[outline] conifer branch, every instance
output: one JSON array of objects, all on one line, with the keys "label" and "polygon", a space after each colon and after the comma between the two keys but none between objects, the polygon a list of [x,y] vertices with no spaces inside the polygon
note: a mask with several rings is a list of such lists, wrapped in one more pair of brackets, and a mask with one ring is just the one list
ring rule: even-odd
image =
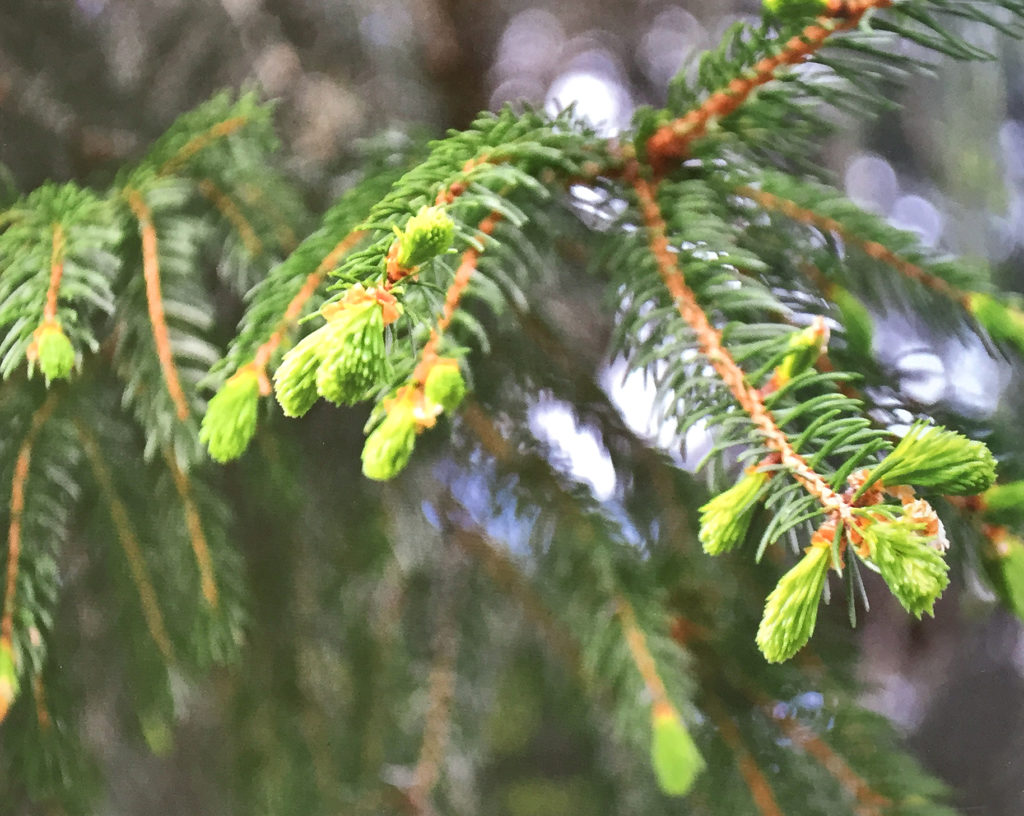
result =
[{"label": "conifer branch", "polygon": [[850,245],[859,247],[866,255],[889,266],[906,277],[956,302],[970,310],[971,293],[961,290],[947,281],[905,258],[878,241],[863,237],[834,218],[797,203],[778,194],[754,188],[748,185],[741,185],[734,190],[739,195],[753,200],[766,210],[780,212],[793,220],[835,235]]},{"label": "conifer branch", "polygon": [[217,608],[219,603],[219,593],[213,564],[199,509],[196,503],[190,481],[179,465],[171,450],[165,447],[164,458],[173,478],[174,484],[181,500],[188,534],[200,576],[202,593],[207,604],[212,608]]},{"label": "conifer branch", "polygon": [[[432,372],[440,365],[454,361],[442,361],[439,354],[444,335],[475,272],[483,249],[472,245],[464,251],[452,282],[447,290],[442,310],[420,355],[418,363],[405,387],[417,402],[419,409],[417,419],[420,428],[432,427],[439,409],[444,410],[446,406],[431,401],[426,391]],[[492,212],[478,224],[476,241],[481,242],[490,235],[502,217],[500,213]]]},{"label": "conifer branch", "polygon": [[258,347],[251,364],[255,366],[261,378],[261,393],[268,395],[271,389],[267,375],[267,366],[288,332],[300,317],[307,302],[313,297],[329,271],[337,266],[340,261],[365,235],[364,231],[356,230],[351,232],[335,245],[323,258],[314,271],[307,276],[300,289],[289,302],[284,312],[269,338]]},{"label": "conifer branch", "polygon": [[726,88],[712,93],[695,109],[683,116],[658,128],[646,141],[646,151],[648,160],[656,171],[663,172],[673,164],[686,158],[693,142],[704,136],[712,122],[726,117],[738,110],[756,89],[775,79],[779,69],[802,63],[822,47],[831,36],[857,27],[862,17],[871,9],[889,7],[894,0],[827,0],[826,13],[789,40],[776,55],[765,57],[756,64],[748,75],[735,77]]},{"label": "conifer branch", "polygon": [[859,526],[846,502],[794,449],[785,433],[779,428],[758,392],[747,383],[745,374],[723,345],[720,332],[711,325],[692,291],[687,284],[678,263],[678,256],[670,251],[665,220],[655,197],[657,188],[643,179],[637,179],[634,184],[648,233],[650,249],[657,262],[660,274],[680,314],[695,333],[699,349],[727,386],[734,397],[758,429],[767,447],[779,455],[782,464],[792,475],[821,505],[827,512],[836,514],[852,531]]},{"label": "conifer branch", "polygon": [[[67,374],[110,326],[121,389],[100,371],[75,391],[74,418],[89,396],[103,400],[102,438],[81,419],[41,418],[34,385],[10,381],[0,399],[21,430],[0,447],[11,484],[7,587],[0,623],[0,706],[8,708],[21,680],[32,685],[38,730],[28,700],[13,716],[52,744],[63,728],[57,683],[50,717],[41,678],[58,591],[60,530],[77,494],[76,463],[88,459],[94,493],[106,504],[144,614],[131,620],[144,648],[137,676],[142,724],[154,746],[166,746],[172,699],[166,663],[205,668],[238,652],[245,616],[217,502],[193,464],[201,443],[217,462],[240,457],[254,434],[271,370],[298,321],[318,307],[324,323],[289,349],[274,377],[285,414],[302,415],[320,398],[347,405],[373,399],[362,472],[389,479],[408,461],[419,432],[463,400],[461,335],[475,333],[486,355],[495,331],[463,306],[472,295],[493,308],[499,332],[512,321],[533,344],[509,364],[481,360],[480,370],[528,384],[500,393],[500,421],[471,402],[454,425],[477,437],[445,454],[440,487],[459,503],[458,479],[474,480],[463,518],[446,526],[448,556],[469,553],[594,702],[594,726],[629,745],[605,770],[654,813],[669,810],[632,759],[648,755],[662,793],[686,795],[704,763],[679,711],[699,699],[723,765],[707,774],[706,791],[740,775],[739,805],[772,816],[811,778],[858,816],[879,816],[896,806],[931,808],[936,789],[927,779],[892,775],[894,749],[861,753],[866,713],[849,707],[854,726],[819,735],[811,720],[764,705],[799,678],[799,667],[766,665],[747,673],[757,645],[770,665],[788,660],[811,639],[830,569],[856,582],[858,563],[876,569],[911,614],[929,613],[949,582],[943,522],[915,487],[940,495],[979,493],[994,480],[995,459],[984,445],[947,430],[916,423],[901,443],[869,420],[849,380],[870,368],[870,314],[846,291],[847,279],[889,272],[962,305],[994,337],[1024,344],[1024,311],[989,294],[988,285],[830,190],[791,173],[813,160],[812,142],[833,122],[827,111],[877,108],[888,78],[924,63],[913,44],[961,59],[983,56],[955,27],[959,19],[1019,35],[1024,0],[765,0],[762,24],[736,23],[701,61],[694,83],[680,73],[663,110],[639,111],[633,132],[605,141],[568,111],[553,117],[529,109],[483,114],[470,127],[399,155],[391,143],[294,252],[280,223],[305,214],[296,189],[274,173],[272,111],[252,94],[221,94],[175,122],[109,197],[67,185],[44,185],[0,217],[0,370],[6,378],[28,358],[49,380]],[[804,553],[769,594],[756,639],[747,613],[764,576],[744,559],[714,564],[675,540],[692,538],[690,477],[627,429],[584,365],[527,306],[535,272],[563,253],[567,233],[582,246],[607,243],[616,310],[612,350],[655,380],[657,403],[683,443],[697,422],[709,426],[706,461],[742,468],[740,480],[702,507],[699,539],[707,553],[731,551],[761,525],[758,555],[786,534]],[[473,736],[455,727],[461,683],[498,680],[473,674],[476,649],[459,652],[458,634],[472,611],[453,601],[454,568],[441,562],[433,589],[437,602],[421,742],[404,795],[412,809],[430,814],[449,742]],[[538,393],[573,402],[580,424],[596,429],[615,469],[615,498],[607,502],[552,460],[554,447],[521,429]],[[352,764],[297,730],[283,739],[313,759],[323,789],[309,798],[366,803],[367,770],[384,755],[395,713],[386,702],[323,720],[353,726],[373,749]],[[1007,604],[1024,616],[1024,543],[994,511],[1020,498],[1010,484],[953,503],[978,513],[974,543]],[[386,627],[348,626],[343,638],[389,676],[359,675],[360,695],[416,679],[396,634],[409,622],[394,603]],[[216,312],[200,264],[218,252],[217,275],[247,302],[238,332],[221,360],[208,339]],[[147,461],[158,449],[166,459],[122,477],[102,455],[103,438],[142,433]],[[824,305],[796,270],[815,261],[822,274],[810,273],[847,329],[838,372],[829,367]],[[788,743],[770,755],[801,778],[767,777],[747,746],[782,735]],[[365,586],[379,562],[356,552],[338,568],[348,586]],[[196,434],[196,381],[214,363],[206,383],[224,380]],[[322,510],[366,522],[387,508],[359,492],[350,506]],[[492,532],[515,524],[516,549],[492,545]],[[669,638],[661,589],[681,614]],[[840,682],[833,712],[840,720],[852,690]],[[332,788],[332,771],[351,764],[353,777]],[[139,428],[114,408],[116,395],[132,408]],[[116,274],[141,254],[142,276]],[[435,512],[436,488],[413,487]],[[724,805],[706,796],[694,806],[717,814]],[[131,508],[129,498],[153,504],[146,516]],[[750,677],[754,695],[734,683],[736,676]],[[0,776],[18,765],[4,752]],[[148,548],[143,533],[171,543]],[[198,613],[180,622],[171,607]]]},{"label": "conifer branch", "polygon": [[[463,294],[468,286],[477,266],[482,250],[475,247],[471,247],[464,251],[452,283],[446,293],[443,310],[437,321],[436,326],[423,350],[422,358],[427,358],[437,353],[442,337],[449,326]],[[500,213],[493,212],[480,222],[477,228],[477,240],[482,241],[486,236],[490,236],[502,217]]]},{"label": "conifer branch", "polygon": [[634,609],[624,596],[619,595],[615,600],[615,607],[634,665],[641,676],[651,699],[653,712],[668,712],[675,713],[675,707],[671,701],[654,659],[648,648],[645,635],[638,626]]},{"label": "conifer branch", "polygon": [[127,560],[130,575],[138,594],[143,617],[149,633],[166,663],[174,663],[174,650],[164,620],[159,601],[139,540],[132,523],[128,509],[117,492],[112,474],[106,464],[98,441],[81,420],[75,419],[75,426],[84,452],[109,511],[116,535]]},{"label": "conifer branch", "polygon": [[818,762],[820,766],[826,770],[857,803],[856,816],[882,816],[893,803],[891,799],[878,792],[859,774],[851,768],[845,759],[817,734],[794,717],[787,715],[777,716],[768,707],[765,712],[770,715],[785,735],[798,747]]},{"label": "conifer branch", "polygon": [[64,269],[64,258],[66,243],[65,229],[58,221],[52,225],[52,247],[50,257],[50,276],[41,321],[33,333],[33,338],[26,351],[26,358],[32,363],[40,360],[40,347],[44,340],[44,334],[51,332],[63,333],[58,316],[59,291]]},{"label": "conifer branch", "polygon": [[65,240],[64,230],[61,224],[55,222],[53,229],[50,282],[47,291],[43,314],[43,323],[56,322],[58,315],[58,297],[61,280],[63,275]]},{"label": "conifer branch", "polygon": [[[9,509],[8,545],[3,606],[0,618],[0,658],[8,663],[17,671],[19,658],[14,648],[14,619],[17,606],[17,591],[22,539],[22,516],[24,511],[33,447],[40,431],[53,413],[57,400],[56,392],[50,392],[44,402],[34,413],[27,433],[19,449],[15,462]],[[0,722],[4,719],[16,690],[4,688],[5,678],[0,680]]]},{"label": "conifer branch", "polygon": [[158,169],[158,175],[167,176],[175,174],[194,157],[212,144],[236,132],[251,122],[253,117],[246,115],[239,115],[217,122],[203,132],[197,133],[161,164]]},{"label": "conifer branch", "polygon": [[740,773],[749,791],[753,802],[760,816],[785,816],[779,806],[771,785],[746,745],[739,728],[716,697],[708,695],[705,704],[705,708],[720,737],[729,748],[735,758]]},{"label": "conifer branch", "polygon": [[190,409],[176,368],[162,297],[157,233],[153,223],[151,210],[138,190],[126,189],[126,194],[129,205],[139,224],[142,247],[143,270],[146,287],[146,295],[152,334],[160,366],[168,393],[175,407],[178,420],[184,422],[190,417]]},{"label": "conifer branch", "polygon": [[222,214],[235,229],[248,253],[253,256],[259,256],[263,250],[263,243],[257,235],[253,226],[242,211],[231,197],[207,177],[199,181],[199,190]]}]

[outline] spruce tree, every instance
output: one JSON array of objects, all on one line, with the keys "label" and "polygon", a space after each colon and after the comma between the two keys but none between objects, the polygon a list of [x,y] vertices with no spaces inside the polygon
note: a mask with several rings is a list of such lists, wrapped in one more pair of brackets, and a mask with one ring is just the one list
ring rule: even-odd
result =
[{"label": "spruce tree", "polygon": [[[910,616],[930,616],[951,582],[980,577],[1013,613],[1024,617],[1023,479],[1017,440],[949,410],[939,418],[890,399],[872,335],[885,310],[898,303],[956,331],[976,334],[1009,359],[1024,352],[1024,311],[982,265],[944,256],[847,199],[818,167],[817,152],[842,111],[880,111],[904,76],[941,60],[984,60],[989,54],[960,33],[963,20],[1014,37],[1024,32],[1024,3],[1016,0],[765,0],[762,19],[738,23],[671,82],[665,107],[639,109],[629,132],[604,137],[568,109],[556,114],[512,105],[438,139],[369,148],[357,181],[310,224],[297,186],[281,168],[272,107],[254,92],[224,92],[184,115],[105,189],[51,182],[10,200],[0,216],[0,404],[6,540],[0,646],[0,788],[5,802],[35,801],[44,812],[93,813],[103,781],[79,716],[99,676],[118,677],[117,728],[159,755],[175,749],[185,712],[198,709],[222,731],[210,770],[229,813],[475,813],[914,814],[948,814],[947,791],[905,755],[890,724],[859,706],[850,624],[866,613],[865,573],[876,573]],[[602,294],[613,332],[607,350],[656,386],[658,412],[677,440],[707,439],[698,475],[624,424],[582,350],[552,328],[544,295],[568,287]],[[600,435],[614,462],[618,486],[601,501],[529,429],[538,397],[564,400]],[[561,776],[535,769],[563,741]],[[359,460],[337,455],[365,435]],[[223,303],[245,303],[237,328]],[[272,541],[254,559],[249,541]]]}]

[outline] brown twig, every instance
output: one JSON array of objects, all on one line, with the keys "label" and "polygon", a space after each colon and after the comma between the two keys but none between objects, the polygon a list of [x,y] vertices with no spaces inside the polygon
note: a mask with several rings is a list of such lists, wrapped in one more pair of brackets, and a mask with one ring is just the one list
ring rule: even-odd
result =
[{"label": "brown twig", "polygon": [[709,695],[706,702],[705,709],[736,761],[741,775],[751,795],[754,804],[761,816],[784,816],[776,800],[770,784],[747,747],[738,727],[717,699]]},{"label": "brown twig", "polygon": [[971,294],[958,288],[894,252],[882,243],[863,238],[850,230],[839,221],[778,195],[744,185],[736,188],[736,193],[752,200],[767,210],[780,212],[795,221],[816,227],[823,231],[832,233],[850,245],[859,247],[868,256],[889,266],[902,274],[968,308]]},{"label": "brown twig", "polygon": [[643,679],[652,701],[652,711],[675,713],[675,708],[670,699],[666,688],[657,668],[656,662],[648,647],[646,638],[637,621],[635,611],[627,599],[619,594],[615,600],[615,608],[634,664]]},{"label": "brown twig", "polygon": [[773,719],[788,738],[798,747],[804,751],[824,768],[857,803],[856,812],[857,816],[882,816],[887,808],[892,805],[892,800],[876,791],[866,780],[854,771],[844,759],[813,731],[795,718],[788,716],[776,716],[772,714]]},{"label": "brown twig", "polygon": [[158,598],[127,508],[116,491],[112,475],[105,462],[98,442],[82,421],[76,419],[75,424],[85,456],[89,463],[109,510],[117,537],[125,554],[132,580],[138,593],[144,619],[149,633],[166,662],[174,661],[173,647],[160,608]]},{"label": "brown twig", "polygon": [[172,452],[165,448],[164,457],[173,478],[176,489],[182,502],[188,534],[200,574],[202,594],[210,608],[217,608],[219,601],[219,597],[214,568],[207,540],[203,529],[201,515],[195,501],[190,481],[178,464]]},{"label": "brown twig", "polygon": [[[56,392],[51,391],[43,403],[34,413],[27,433],[21,445],[15,462],[9,510],[8,546],[3,610],[0,619],[0,649],[4,649],[11,655],[12,663],[16,663],[16,653],[13,647],[14,625],[23,528],[22,517],[25,509],[27,488],[33,448],[40,431],[53,412],[57,399]],[[0,712],[1,719],[5,712]]]},{"label": "brown twig", "polygon": [[42,323],[56,323],[58,319],[58,300],[60,284],[62,279],[64,266],[64,256],[66,244],[66,238],[62,225],[55,222],[52,227],[51,273],[43,313]]},{"label": "brown twig", "polygon": [[710,94],[701,105],[684,116],[664,125],[648,138],[646,145],[648,161],[657,172],[662,173],[672,165],[686,158],[693,142],[705,135],[711,123],[726,117],[739,109],[756,89],[775,79],[780,68],[801,63],[821,48],[830,37],[837,33],[855,28],[868,9],[889,7],[894,0],[829,0],[826,13],[789,40],[778,54],[764,58],[755,65],[747,76],[736,77],[723,89]]},{"label": "brown twig", "polygon": [[255,230],[239,207],[229,195],[222,190],[210,179],[202,179],[199,183],[199,191],[217,208],[236,230],[242,242],[249,254],[255,256],[260,254],[263,249],[263,245]]},{"label": "brown twig", "polygon": [[174,173],[190,159],[214,142],[229,135],[238,130],[250,122],[250,116],[236,116],[217,123],[207,130],[193,137],[180,148],[168,159],[162,164],[158,170],[159,175],[168,175]]},{"label": "brown twig", "polygon": [[656,199],[656,186],[640,178],[634,184],[647,229],[650,248],[657,262],[661,276],[675,303],[680,314],[696,335],[699,350],[712,366],[759,431],[766,445],[780,457],[782,463],[792,475],[829,513],[834,514],[853,531],[858,525],[847,501],[828,484],[793,448],[787,436],[778,426],[764,403],[760,393],[746,382],[744,373],[723,345],[720,332],[711,325],[692,291],[686,283],[675,253],[670,251],[665,220]]},{"label": "brown twig", "polygon": [[170,339],[163,302],[160,277],[160,266],[157,234],[152,221],[152,212],[138,190],[126,190],[129,205],[139,224],[143,258],[143,271],[145,279],[148,310],[156,351],[167,389],[180,421],[188,420],[190,411],[173,358],[173,350]]},{"label": "brown twig", "polygon": [[[463,252],[460,263],[453,280],[446,293],[443,309],[431,334],[422,351],[419,364],[411,377],[414,382],[423,384],[437,357],[442,338],[449,326],[462,297],[477,267],[482,250],[471,246]],[[478,224],[478,240],[490,235],[502,217],[500,213],[492,212]]]}]

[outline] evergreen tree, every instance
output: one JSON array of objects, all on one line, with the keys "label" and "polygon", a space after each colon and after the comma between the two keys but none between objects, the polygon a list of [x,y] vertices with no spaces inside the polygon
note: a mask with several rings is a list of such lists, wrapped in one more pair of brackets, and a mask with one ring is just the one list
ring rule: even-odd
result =
[{"label": "evergreen tree", "polygon": [[[963,19],[1017,37],[1024,29],[1024,3],[1011,0],[766,0],[762,21],[732,25],[721,44],[672,80],[666,107],[638,111],[631,131],[607,139],[573,114],[509,107],[435,141],[369,148],[358,181],[311,225],[296,185],[278,168],[272,108],[253,93],[222,93],[180,119],[105,190],[52,182],[9,201],[0,216],[0,404],[6,539],[0,643],[0,786],[5,802],[35,801],[57,812],[93,812],[100,781],[78,712],[101,676],[119,677],[118,727],[159,754],[173,750],[184,711],[198,708],[223,731],[209,766],[228,813],[450,813],[947,814],[946,791],[903,754],[888,723],[858,706],[849,626],[866,608],[864,573],[876,572],[910,616],[930,615],[953,575],[979,575],[1014,613],[1024,616],[1023,482],[1018,441],[957,414],[932,417],[890,399],[872,347],[876,321],[895,302],[985,339],[1009,357],[1024,352],[1024,311],[980,266],[941,255],[848,200],[816,169],[816,150],[842,110],[880,110],[901,78],[936,59],[983,60],[988,54],[958,32]],[[705,436],[704,487],[669,454],[629,431],[595,378],[592,355],[552,329],[544,296],[568,287],[602,294],[615,329],[608,350],[656,385],[658,411],[682,441]],[[567,401],[607,445],[619,480],[612,497],[599,501],[528,429],[538,395]],[[336,455],[364,433],[360,462]],[[228,317],[233,299],[245,301],[237,331]],[[246,541],[273,540],[255,559]],[[562,742],[574,747],[536,769]]]}]

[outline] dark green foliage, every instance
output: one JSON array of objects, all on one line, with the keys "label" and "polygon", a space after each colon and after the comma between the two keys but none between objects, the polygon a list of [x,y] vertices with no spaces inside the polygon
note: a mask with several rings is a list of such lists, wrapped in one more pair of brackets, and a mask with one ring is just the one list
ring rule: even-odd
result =
[{"label": "dark green foliage", "polygon": [[[94,690],[64,683],[77,662],[116,681],[130,710],[118,727],[159,755],[174,750],[190,706],[223,725],[223,763],[210,771],[240,814],[392,813],[421,802],[440,812],[540,813],[539,803],[591,804],[607,813],[765,814],[766,802],[798,815],[880,812],[944,815],[944,791],[901,753],[887,724],[855,706],[850,634],[821,599],[845,593],[852,616],[861,567],[878,570],[905,609],[920,618],[949,584],[942,525],[926,500],[900,488],[985,497],[961,501],[955,547],[986,568],[1005,604],[1021,614],[1021,542],[989,522],[1020,524],[1019,487],[993,485],[996,458],[1013,458],[1012,442],[915,423],[899,445],[869,383],[880,376],[872,346],[882,304],[897,302],[1020,347],[1020,314],[981,267],[948,258],[859,208],[818,177],[816,146],[847,114],[881,109],[899,76],[926,66],[900,39],[951,58],[985,58],[954,24],[965,20],[1019,35],[1024,3],[909,0],[861,17],[810,21],[822,3],[770,3],[766,21],[730,27],[719,46],[673,80],[666,109],[640,112],[635,130],[608,140],[567,112],[502,109],[438,140],[366,157],[355,184],[311,227],[300,189],[276,168],[272,109],[252,94],[221,94],[180,119],[106,191],[48,184],[23,197],[0,195],[0,372],[8,562],[19,545],[9,644],[0,639],[0,699],[13,704],[1,732],[0,789],[89,811],[92,774],[71,711]],[[603,361],[616,356],[655,385],[658,418],[675,424],[675,447],[701,439],[712,497],[662,451],[630,432],[597,381]],[[600,501],[562,465],[558,437],[542,443],[529,428],[539,409],[563,406],[608,449],[614,482]],[[569,745],[564,777],[505,769],[560,739]],[[89,632],[63,638],[61,580],[88,600]],[[578,309],[566,338],[551,319],[566,301]],[[245,308],[236,332],[217,324],[226,303]],[[94,640],[117,657],[102,664],[85,659]],[[814,48],[792,60],[794,36],[815,36]],[[587,309],[601,297],[613,307],[603,323]],[[815,633],[812,659],[791,661]],[[361,465],[337,452],[364,445]],[[966,418],[942,416],[966,432]]]},{"label": "dark green foliage", "polygon": [[94,193],[71,184],[58,186],[47,184],[16,202],[0,216],[0,226],[7,225],[0,235],[0,321],[6,332],[0,347],[0,373],[7,379],[23,364],[34,333],[43,321],[53,262],[62,264],[62,283],[54,317],[79,354],[94,353],[99,343],[96,335],[98,318],[109,314],[114,308],[112,285],[121,261],[113,251],[120,237],[110,206]]}]

